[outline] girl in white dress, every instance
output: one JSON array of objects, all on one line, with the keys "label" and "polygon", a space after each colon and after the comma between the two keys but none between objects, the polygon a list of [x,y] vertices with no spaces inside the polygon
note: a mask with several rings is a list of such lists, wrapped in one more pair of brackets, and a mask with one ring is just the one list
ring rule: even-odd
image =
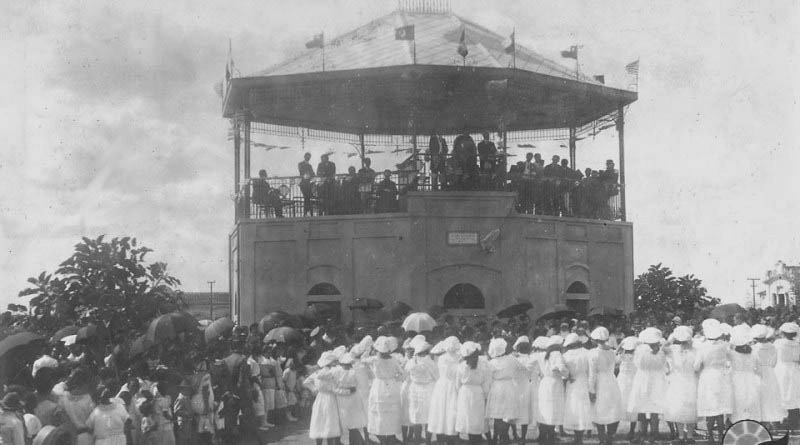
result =
[{"label": "girl in white dress", "polygon": [[[368,357],[368,348],[371,348],[373,343],[371,337],[366,336],[361,342],[353,346],[350,352],[356,360],[353,366],[355,374],[357,391],[356,392],[362,400],[362,404],[367,412],[369,405],[369,395],[373,378],[371,369],[365,361]],[[363,435],[365,438],[369,437],[366,426],[363,429]]]},{"label": "girl in white dress", "polygon": [[486,418],[493,420],[493,439],[495,443],[499,440],[503,443],[509,439],[509,425],[506,421],[515,418],[520,406],[521,399],[517,383],[518,375],[526,373],[526,368],[514,357],[508,354],[508,344],[503,338],[496,338],[490,341],[488,351],[490,359],[489,366],[492,373],[492,380],[486,404]]},{"label": "girl in white dress", "polygon": [[457,399],[456,432],[467,435],[470,443],[480,443],[483,435],[486,431],[485,412],[485,401],[491,385],[491,374],[480,359],[481,346],[476,343],[468,341],[461,345],[460,354],[465,360],[457,366],[456,377],[458,388]]},{"label": "girl in white dress", "polygon": [[636,367],[633,359],[635,350],[640,343],[637,337],[630,336],[623,339],[620,343],[616,358],[619,371],[617,377],[617,383],[620,390],[624,415],[622,420],[629,422],[629,432],[626,440],[630,441],[634,439],[638,417],[637,413],[633,413],[628,410],[628,401],[630,396],[630,392],[636,372]]},{"label": "girl in white dress", "polygon": [[338,390],[336,396],[341,427],[343,433],[347,430],[350,444],[358,444],[361,440],[361,430],[367,427],[367,418],[366,409],[363,405],[362,399],[358,393],[356,374],[353,366],[355,359],[349,352],[342,354],[338,361],[341,368],[336,369]]},{"label": "girl in white dress", "polygon": [[760,407],[760,400],[758,392],[760,385],[760,379],[758,375],[758,369],[757,356],[752,353],[750,327],[744,323],[733,328],[730,342],[733,347],[733,351],[731,355],[731,376],[733,392],[733,403],[731,421],[735,423],[740,420],[761,418]]},{"label": "girl in white dress", "polygon": [[722,331],[717,323],[704,323],[704,335],[706,339],[702,346],[697,350],[694,367],[696,372],[699,372],[697,396],[697,417],[705,417],[708,431],[709,442],[714,441],[713,435],[715,428],[718,435],[716,441],[720,441],[725,430],[724,417],[725,413],[732,412],[732,401],[731,397],[732,387],[726,368],[730,360],[730,351],[727,343],[720,339]]},{"label": "girl in white dress", "polygon": [[568,372],[568,378],[565,393],[564,419],[563,424],[564,428],[573,430],[575,438],[574,443],[579,445],[583,443],[583,432],[592,428],[592,408],[589,396],[589,371],[588,352],[581,341],[580,336],[576,333],[571,333],[565,338],[563,359]]},{"label": "girl in white dress", "polygon": [[687,326],[676,326],[671,336],[671,344],[665,347],[669,369],[668,382],[668,389],[665,406],[664,419],[668,422],[676,423],[679,440],[686,442],[691,436],[697,416],[697,381],[694,366],[696,352],[693,347],[693,333],[691,328]]},{"label": "girl in white dress", "polygon": [[768,328],[764,325],[758,324],[751,327],[751,334],[754,339],[755,343],[752,347],[753,353],[757,358],[757,363],[759,367],[758,372],[760,378],[759,393],[761,418],[759,420],[763,423],[767,423],[771,426],[770,430],[776,429],[777,423],[782,421],[787,416],[787,411],[782,407],[780,390],[774,368],[777,362],[777,352],[775,347],[770,341],[768,337]]},{"label": "girl in white dress", "polygon": [[[406,372],[406,377],[401,386],[401,435],[404,443],[408,441],[409,437],[409,431],[412,423],[409,417],[409,387],[411,383],[410,378]],[[406,365],[414,356],[414,349],[411,343],[411,338],[407,338],[402,344],[403,355],[396,355],[395,357],[401,366],[405,369]]]},{"label": "girl in white dress", "polygon": [[110,388],[101,388],[101,394],[99,398],[99,405],[95,407],[89,416],[86,422],[86,426],[93,432],[95,445],[126,445],[125,424],[129,417],[128,413],[124,405],[115,400],[111,400],[113,394]]},{"label": "girl in white dress", "polygon": [[800,329],[796,323],[791,322],[782,324],[779,329],[783,337],[777,339],[774,343],[777,353],[777,360],[775,371],[781,395],[782,407],[788,411],[788,428],[792,430],[797,429],[800,418],[800,343],[796,340],[797,333]]},{"label": "girl in white dress", "polygon": [[432,346],[423,339],[412,343],[415,356],[406,363],[405,369],[409,376],[410,384],[408,391],[408,415],[414,431],[409,435],[421,440],[422,431],[426,431],[426,435],[428,434],[424,425],[427,424],[429,413],[433,388],[438,378],[438,370],[429,353]]},{"label": "girl in white dress", "polygon": [[525,441],[530,425],[534,427],[534,436],[538,435],[536,398],[538,398],[539,366],[536,356],[533,352],[533,348],[527,336],[520,336],[516,341],[513,347],[516,353],[517,360],[526,368],[526,372],[519,374],[517,383],[521,402],[517,416],[512,421],[514,425],[521,425],[519,440]]},{"label": "girl in white dress", "polygon": [[397,340],[393,337],[382,336],[377,338],[372,346],[380,354],[369,362],[375,379],[372,384],[370,392],[368,411],[368,431],[378,437],[381,444],[391,443],[395,436],[401,434],[401,399],[400,392],[402,383],[405,379],[405,373],[399,362],[392,356],[392,352],[397,348]]},{"label": "girl in white dress", "polygon": [[555,443],[555,426],[562,425],[564,414],[565,395],[564,380],[568,374],[561,352],[563,337],[556,335],[550,337],[545,354],[541,356],[540,368],[542,373],[538,394],[540,440],[545,443]]},{"label": "girl in white dress", "polygon": [[460,358],[459,352],[461,345],[456,337],[452,336],[447,338],[438,345],[444,352],[438,359],[437,363],[438,371],[438,379],[434,385],[431,397],[427,427],[429,433],[437,435],[437,441],[455,442],[456,437],[455,422],[456,421],[458,388],[456,376]]},{"label": "girl in white dress", "polygon": [[309,428],[309,437],[315,440],[317,445],[321,445],[326,439],[328,444],[334,444],[339,441],[341,434],[341,428],[336,394],[340,391],[337,381],[336,373],[332,369],[335,359],[332,351],[325,351],[321,355],[317,363],[320,369],[305,379],[303,384],[310,390],[317,393],[313,404]]},{"label": "girl in white dress", "polygon": [[637,370],[634,377],[628,402],[628,410],[637,413],[639,422],[640,434],[643,440],[647,437],[648,422],[647,417],[649,413],[650,441],[655,442],[658,438],[659,415],[663,410],[663,404],[666,393],[666,375],[667,367],[666,356],[661,346],[662,334],[660,330],[652,327],[643,330],[638,336],[641,343],[634,352],[634,361]]},{"label": "girl in white dress", "polygon": [[615,352],[607,343],[609,336],[608,329],[601,326],[594,329],[590,334],[590,338],[598,346],[588,351],[589,371],[589,378],[588,387],[592,413],[592,421],[596,426],[601,445],[611,444],[624,411],[620,391],[614,376],[615,360]]}]

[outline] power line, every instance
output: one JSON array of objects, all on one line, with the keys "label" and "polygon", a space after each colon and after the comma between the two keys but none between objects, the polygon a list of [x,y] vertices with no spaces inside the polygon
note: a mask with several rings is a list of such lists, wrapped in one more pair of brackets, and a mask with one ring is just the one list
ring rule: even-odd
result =
[{"label": "power line", "polygon": [[207,281],[207,282],[210,286],[210,309],[209,318],[214,321],[213,312],[214,306],[214,302],[213,297],[214,299],[213,290],[213,286],[215,283],[214,279],[211,281]]},{"label": "power line", "polygon": [[756,306],[755,291],[756,286],[756,282],[761,280],[758,278],[749,278],[747,279],[751,281],[752,287],[752,293],[753,307],[755,310]]}]

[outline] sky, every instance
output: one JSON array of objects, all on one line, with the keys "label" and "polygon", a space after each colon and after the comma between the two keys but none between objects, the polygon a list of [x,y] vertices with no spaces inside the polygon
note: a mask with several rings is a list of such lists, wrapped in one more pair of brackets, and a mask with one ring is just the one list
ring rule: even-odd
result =
[{"label": "sky", "polygon": [[[168,262],[170,272],[182,280],[184,290],[206,290],[211,279],[217,290],[227,289],[227,237],[233,227],[233,150],[213,85],[222,79],[230,42],[236,66],[243,75],[264,69],[305,51],[304,43],[321,30],[329,37],[349,31],[395,9],[395,0],[277,1],[110,1],[94,0],[55,2],[34,0],[0,3],[0,138],[0,307],[15,302],[28,277],[55,270],[82,236],[133,236],[154,250],[149,259]],[[800,137],[794,125],[799,121],[797,74],[800,60],[800,2],[787,0],[761,1],[496,1],[452,0],[452,12],[504,35],[515,29],[518,43],[557,61],[561,50],[580,43],[582,72],[605,75],[611,86],[627,86],[625,64],[640,58],[639,99],[626,114],[626,158],[628,218],[634,225],[634,273],[639,274],[652,264],[663,263],[678,274],[693,274],[703,280],[710,294],[726,301],[744,301],[750,296],[749,277],[760,277],[780,259],[791,265],[800,263],[800,241],[795,218],[800,217],[800,181],[794,171],[800,163]],[[601,168],[605,158],[616,158],[617,142],[613,130],[578,143],[578,166]],[[268,165],[272,175],[293,175],[300,149],[273,154],[253,152],[253,169]],[[333,158],[342,171],[354,162],[342,147]],[[545,157],[558,153],[560,140],[536,145]],[[390,167],[399,159],[377,155],[373,160],[378,168]],[[306,148],[317,158],[330,144],[311,143]],[[258,134],[253,141],[280,144],[285,142]]]}]

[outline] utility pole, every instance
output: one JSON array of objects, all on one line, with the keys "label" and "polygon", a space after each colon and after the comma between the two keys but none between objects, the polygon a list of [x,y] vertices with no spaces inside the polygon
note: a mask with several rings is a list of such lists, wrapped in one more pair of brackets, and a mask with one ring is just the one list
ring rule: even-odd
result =
[{"label": "utility pole", "polygon": [[757,281],[761,280],[757,278],[749,278],[747,279],[751,281],[752,289],[753,308],[755,309],[756,307],[755,290]]},{"label": "utility pole", "polygon": [[211,280],[213,281],[207,281],[207,282],[210,286],[210,317],[209,317],[212,321],[214,320],[213,315],[214,304],[213,295],[213,286],[215,282],[215,281]]}]

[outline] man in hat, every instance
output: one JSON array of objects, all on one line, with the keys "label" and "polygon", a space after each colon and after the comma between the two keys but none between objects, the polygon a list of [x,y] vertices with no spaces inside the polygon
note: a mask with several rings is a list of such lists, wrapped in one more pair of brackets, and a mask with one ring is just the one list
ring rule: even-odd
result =
[{"label": "man in hat", "polygon": [[299,185],[303,197],[304,205],[304,216],[310,213],[313,217],[313,210],[311,205],[312,189],[311,181],[315,176],[314,169],[310,163],[311,155],[310,153],[305,153],[303,162],[298,163],[298,168],[299,174],[302,179]]}]

